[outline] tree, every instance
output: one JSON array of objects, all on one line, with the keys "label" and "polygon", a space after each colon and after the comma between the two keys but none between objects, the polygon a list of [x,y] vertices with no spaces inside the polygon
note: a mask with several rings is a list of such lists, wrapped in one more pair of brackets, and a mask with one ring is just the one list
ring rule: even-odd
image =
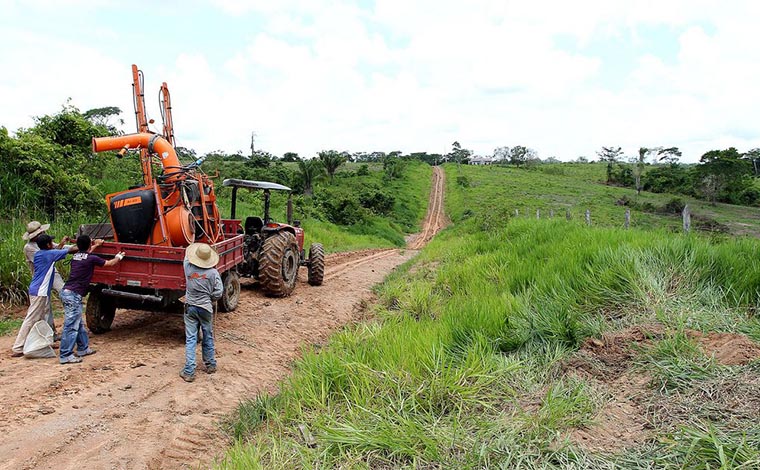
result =
[{"label": "tree", "polygon": [[615,162],[616,163],[621,159],[623,152],[621,147],[603,147],[597,154],[601,162],[607,162],[607,184],[610,184],[612,180],[612,175]]},{"label": "tree", "polygon": [[510,163],[515,165],[519,167],[537,158],[537,152],[534,150],[524,146],[519,145],[512,147],[510,154]]},{"label": "tree", "polygon": [[741,194],[751,187],[750,177],[752,173],[752,165],[735,147],[724,150],[713,150],[706,153],[701,157],[698,172],[703,182],[703,191],[713,204],[718,200],[735,204],[743,203]]},{"label": "tree", "polygon": [[252,154],[250,158],[245,163],[246,166],[257,168],[265,168],[269,167],[271,163],[274,159],[274,156],[268,152],[259,150],[255,150]]},{"label": "tree", "polygon": [[282,161],[285,162],[294,162],[298,161],[299,158],[298,153],[292,152],[286,152],[283,154]]},{"label": "tree", "polygon": [[319,159],[327,173],[331,182],[333,181],[335,172],[341,165],[347,161],[347,154],[344,152],[340,152],[333,150],[326,151],[322,151],[318,153]]},{"label": "tree", "polygon": [[470,150],[462,148],[459,142],[455,141],[452,145],[452,150],[449,155],[449,159],[457,163],[458,164],[467,163],[473,152]]},{"label": "tree", "polygon": [[663,148],[658,148],[655,156],[657,163],[677,164],[682,154],[678,147],[673,147]]},{"label": "tree", "polygon": [[638,158],[633,161],[634,165],[633,172],[635,186],[637,193],[637,197],[640,193],[642,188],[642,177],[644,170],[645,166],[645,162],[648,154],[650,153],[650,149],[644,147],[640,147],[639,152]]},{"label": "tree", "polygon": [[389,154],[383,161],[383,167],[386,179],[397,179],[401,177],[406,166],[406,162],[400,158],[394,158]]},{"label": "tree", "polygon": [[318,178],[324,174],[324,168],[321,161],[316,159],[303,160],[299,159],[298,164],[299,171],[298,176],[302,184],[303,190],[303,194],[310,197],[313,193],[313,184]]},{"label": "tree", "polygon": [[760,175],[760,148],[754,148],[745,153],[745,157],[751,162],[753,169],[755,177],[756,176]]},{"label": "tree", "polygon": [[509,160],[511,153],[511,149],[507,146],[501,146],[503,147],[498,147],[494,149],[493,156],[494,160],[500,162],[505,163]]},{"label": "tree", "polygon": [[[115,125],[111,123],[111,119],[116,118],[120,115],[122,111],[119,107],[111,106],[106,106],[108,107],[94,108],[84,112],[83,117],[93,123],[94,125],[103,127],[108,129],[110,135],[118,135],[122,133]],[[117,121],[118,125],[124,125],[124,120],[118,117]]]}]

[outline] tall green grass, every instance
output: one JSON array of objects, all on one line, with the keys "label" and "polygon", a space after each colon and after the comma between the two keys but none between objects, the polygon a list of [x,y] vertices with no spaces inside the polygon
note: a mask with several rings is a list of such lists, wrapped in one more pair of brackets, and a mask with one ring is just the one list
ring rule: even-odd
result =
[{"label": "tall green grass", "polygon": [[[438,236],[417,259],[417,267],[394,274],[379,290],[382,305],[376,322],[353,326],[335,335],[327,348],[304,354],[278,395],[245,404],[231,426],[237,445],[220,464],[220,468],[326,468],[481,468],[485,467],[520,468],[611,468],[632,455],[601,459],[566,444],[557,437],[566,429],[588,425],[605,401],[604,394],[583,380],[563,377],[560,364],[590,335],[636,323],[660,321],[673,328],[693,327],[731,331],[747,323],[760,300],[760,281],[755,274],[758,244],[747,240],[714,241],[697,237],[675,236],[667,232],[592,228],[563,221],[510,220],[484,231],[479,217],[472,216]],[[661,361],[663,377],[679,387],[704,377],[686,374],[692,364],[667,362],[665,358],[701,359],[683,344],[662,344],[650,357]],[[301,438],[299,425],[307,427],[318,443],[310,448]],[[655,465],[654,454],[636,455],[637,464]]]}]

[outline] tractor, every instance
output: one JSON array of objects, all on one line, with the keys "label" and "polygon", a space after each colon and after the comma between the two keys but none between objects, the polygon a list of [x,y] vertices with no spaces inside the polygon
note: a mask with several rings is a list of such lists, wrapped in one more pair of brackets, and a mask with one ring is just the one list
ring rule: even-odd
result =
[{"label": "tractor", "polygon": [[[304,232],[298,221],[292,221],[292,199],[289,187],[277,183],[236,179],[225,179],[222,186],[231,187],[231,210],[230,219],[236,219],[237,192],[241,188],[263,191],[264,205],[263,217],[248,216],[239,230],[244,236],[243,262],[237,266],[237,272],[242,276],[255,279],[267,296],[280,297],[290,295],[295,286],[299,267],[306,266],[308,270],[308,283],[313,286],[321,286],[324,276],[324,249],[320,243],[312,243],[309,248],[308,258],[304,247]],[[270,199],[271,191],[283,191],[289,193],[287,208],[287,225],[272,220],[270,213]]]},{"label": "tractor", "polygon": [[[172,312],[181,309],[186,285],[183,270],[186,247],[195,242],[209,243],[219,254],[221,259],[215,268],[221,273],[224,291],[217,305],[222,312],[234,311],[238,304],[240,291],[240,276],[252,277],[258,281],[267,295],[277,297],[288,296],[295,287],[299,266],[308,266],[308,280],[311,285],[321,285],[324,277],[324,250],[319,243],[312,244],[307,259],[303,250],[304,232],[298,223],[292,223],[292,202],[289,197],[288,224],[273,223],[269,213],[269,196],[271,190],[290,191],[287,187],[273,183],[242,180],[224,180],[223,185],[232,187],[232,219],[223,219],[218,208],[212,179],[200,169],[205,157],[184,165],[176,153],[170,98],[166,82],[161,86],[160,101],[164,125],[162,134],[151,132],[145,109],[142,72],[133,64],[133,94],[138,133],[133,134],[93,138],[92,152],[117,151],[120,157],[132,152],[139,153],[143,178],[142,185],[105,196],[110,223],[86,224],[80,227],[80,233],[107,240],[93,252],[107,259],[122,251],[127,253],[122,262],[114,266],[95,268],[86,310],[87,326],[95,335],[109,331],[117,308]],[[244,222],[235,218],[236,195],[239,187],[264,190],[264,217],[247,217]]]}]

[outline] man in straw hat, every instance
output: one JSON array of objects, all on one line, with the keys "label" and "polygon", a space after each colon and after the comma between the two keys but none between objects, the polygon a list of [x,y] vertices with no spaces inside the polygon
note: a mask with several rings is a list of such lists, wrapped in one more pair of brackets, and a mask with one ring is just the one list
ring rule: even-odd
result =
[{"label": "man in straw hat", "polygon": [[35,323],[43,319],[49,310],[49,298],[53,285],[53,277],[55,270],[55,262],[64,259],[69,253],[74,253],[79,250],[76,245],[63,249],[54,249],[53,238],[46,234],[40,234],[35,237],[40,250],[34,255],[34,274],[29,289],[30,305],[12,348],[12,357],[18,357],[23,356],[23,349],[28,334]]},{"label": "man in straw hat", "polygon": [[[37,220],[27,223],[26,232],[22,235],[22,239],[28,242],[24,246],[24,254],[32,276],[34,276],[34,257],[39,249],[36,239],[50,228],[50,224],[42,224]],[[56,331],[53,314],[51,298],[48,295],[48,312],[46,320],[53,331],[56,341],[60,338]],[[55,269],[53,275],[53,289],[58,293],[59,297],[64,284],[62,277]],[[69,237],[64,237],[56,248],[61,249],[69,241]]]},{"label": "man in straw hat", "polygon": [[194,382],[196,366],[195,353],[199,333],[202,334],[202,357],[207,374],[216,373],[216,365],[212,327],[213,323],[214,302],[222,297],[223,287],[220,274],[215,268],[219,260],[219,255],[206,243],[194,243],[187,247],[184,268],[186,286],[184,319],[186,339],[186,363],[179,375],[187,382]]}]

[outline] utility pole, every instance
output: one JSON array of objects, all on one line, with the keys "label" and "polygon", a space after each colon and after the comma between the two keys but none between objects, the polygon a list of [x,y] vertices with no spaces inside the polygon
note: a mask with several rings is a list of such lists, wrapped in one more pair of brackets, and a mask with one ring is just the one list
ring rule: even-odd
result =
[{"label": "utility pole", "polygon": [[252,131],[251,134],[251,156],[253,157],[255,154],[255,138],[256,134],[255,131]]}]

